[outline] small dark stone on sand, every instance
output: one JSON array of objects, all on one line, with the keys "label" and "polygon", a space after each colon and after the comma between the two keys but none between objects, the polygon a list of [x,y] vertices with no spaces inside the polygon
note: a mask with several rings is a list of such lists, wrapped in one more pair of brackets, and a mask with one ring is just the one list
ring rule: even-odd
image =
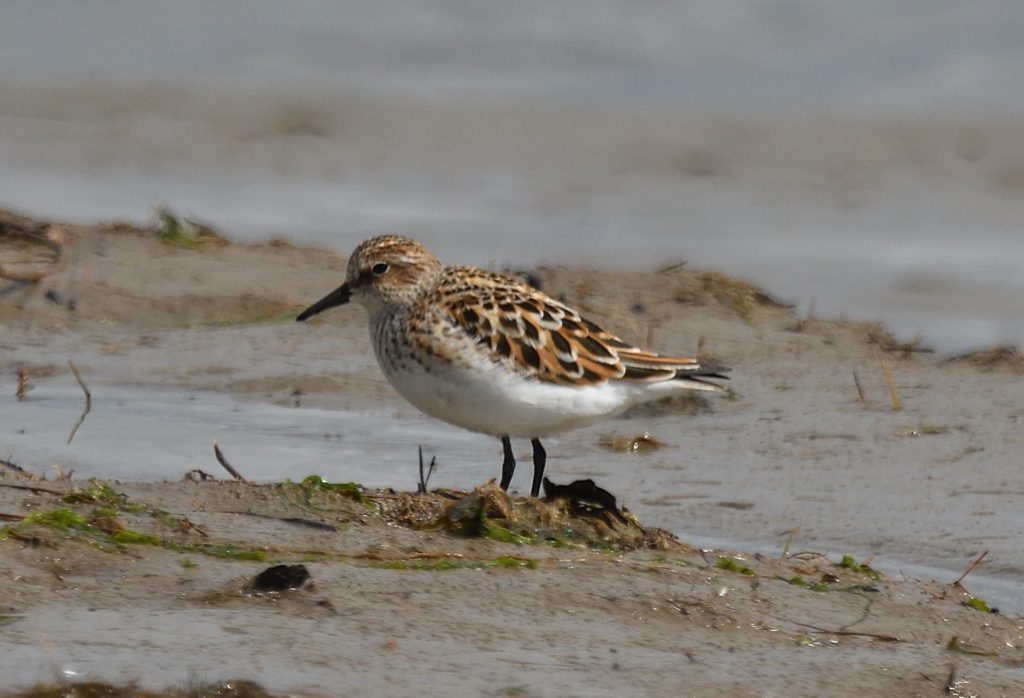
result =
[{"label": "small dark stone on sand", "polygon": [[567,500],[571,512],[577,516],[591,516],[599,513],[608,514],[626,524],[626,520],[618,509],[615,497],[609,492],[597,486],[592,479],[578,480],[566,485],[557,485],[545,477],[543,482],[546,499],[562,498]]},{"label": "small dark stone on sand", "polygon": [[50,288],[45,294],[46,299],[58,305],[66,307],[73,312],[76,308],[76,299],[72,296],[60,292]]},{"label": "small dark stone on sand", "polygon": [[310,578],[310,574],[305,565],[277,565],[269,567],[256,576],[253,580],[251,587],[254,591],[280,591],[301,588]]}]

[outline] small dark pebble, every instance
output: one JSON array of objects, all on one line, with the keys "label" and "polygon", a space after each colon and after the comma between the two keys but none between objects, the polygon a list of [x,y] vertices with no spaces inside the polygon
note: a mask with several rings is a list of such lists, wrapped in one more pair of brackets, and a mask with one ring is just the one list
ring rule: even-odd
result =
[{"label": "small dark pebble", "polygon": [[72,296],[65,294],[53,289],[51,289],[46,291],[45,296],[46,299],[58,305],[64,306],[73,312],[76,308],[76,299]]},{"label": "small dark pebble", "polygon": [[310,574],[305,565],[275,565],[264,570],[253,579],[251,586],[253,591],[281,591],[289,589],[297,589],[303,586],[310,578]]}]

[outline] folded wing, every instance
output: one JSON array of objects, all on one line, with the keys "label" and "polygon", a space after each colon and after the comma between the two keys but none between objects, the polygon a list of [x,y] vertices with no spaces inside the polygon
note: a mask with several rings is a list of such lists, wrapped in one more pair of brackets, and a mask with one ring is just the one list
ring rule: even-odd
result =
[{"label": "folded wing", "polygon": [[[565,385],[597,385],[610,380],[622,380],[638,382],[685,381],[687,387],[703,390],[723,390],[721,386],[707,379],[726,379],[724,367],[707,364],[692,358],[666,357],[634,347],[581,316],[573,309],[509,277],[467,269],[459,269],[462,283],[443,282],[438,289],[437,307],[445,307],[448,321],[474,339],[494,361],[507,363],[522,373],[542,380]],[[466,279],[466,274],[481,278]]]}]

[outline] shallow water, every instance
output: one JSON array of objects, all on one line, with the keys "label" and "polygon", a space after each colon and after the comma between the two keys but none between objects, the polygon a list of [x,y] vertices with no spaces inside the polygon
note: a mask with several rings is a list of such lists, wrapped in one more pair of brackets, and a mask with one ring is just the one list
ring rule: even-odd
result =
[{"label": "shallow water", "polygon": [[865,6],[834,2],[795,6],[787,1],[651,5],[643,11],[619,2],[511,5],[470,12],[456,2],[333,4],[307,3],[284,10],[272,4],[185,2],[142,10],[114,2],[64,2],[4,4],[0,12],[0,138],[2,203],[45,217],[146,220],[162,202],[245,240],[282,235],[347,251],[369,234],[392,230],[420,237],[446,259],[479,265],[584,264],[637,268],[681,260],[747,277],[806,312],[888,322],[903,339],[918,333],[944,353],[1024,339],[1024,206],[1020,128],[1024,41],[1007,29],[1024,23],[1024,4],[992,1],[981,13],[954,1]]},{"label": "shallow water", "polygon": [[[9,154],[0,175],[5,202],[36,215],[74,220],[153,220],[153,208],[164,201],[184,215],[212,224],[238,240],[258,240],[278,236],[348,252],[368,235],[393,230],[418,237],[446,261],[504,268],[539,264],[649,269],[681,261],[752,280],[780,299],[819,316],[884,321],[904,340],[917,335],[946,355],[995,344],[1024,342],[1024,239],[1018,227],[1024,216],[1024,199],[1015,188],[1002,188],[969,164],[936,178],[928,170],[941,167],[955,128],[935,136],[933,160],[902,174],[897,166],[876,162],[863,185],[827,181],[816,191],[816,169],[830,167],[825,127],[803,146],[812,162],[798,165],[772,162],[771,156],[733,152],[736,146],[708,145],[713,157],[740,160],[721,176],[695,177],[663,169],[673,150],[700,148],[700,128],[679,118],[682,136],[652,137],[644,147],[669,151],[632,164],[616,162],[626,144],[596,145],[584,155],[559,145],[506,162],[516,151],[538,151],[529,129],[546,138],[568,135],[575,116],[551,113],[545,125],[528,126],[523,133],[497,132],[495,151],[473,158],[448,158],[432,132],[415,133],[417,104],[393,107],[400,123],[314,139],[268,134],[273,155],[224,156],[247,148],[245,133],[212,133],[202,115],[173,117],[156,144],[138,127],[149,118],[145,94],[131,98],[111,128],[96,134],[96,115],[70,115],[57,136],[34,117],[8,118],[0,134],[0,147]],[[594,128],[589,138],[629,141],[631,128],[644,130],[645,117],[639,112],[636,121]],[[255,101],[252,110],[287,112],[287,98],[270,96]],[[392,128],[413,129],[410,144],[376,145]],[[778,122],[766,122],[762,145],[786,136]],[[342,164],[352,153],[382,161],[357,167]],[[844,159],[861,157],[856,141],[873,135],[850,136]],[[489,118],[487,113],[466,117],[465,128],[484,128]],[[222,108],[244,119],[247,107],[235,102]],[[775,167],[781,183],[759,169]],[[427,151],[411,158],[403,152],[409,147]],[[332,112],[331,101],[312,107]],[[323,163],[333,152],[339,164]]]},{"label": "shallow water", "polygon": [[[422,420],[395,420],[387,409],[368,409],[357,412],[286,408],[267,404],[240,402],[219,393],[115,386],[92,386],[93,407],[70,445],[65,443],[84,406],[81,391],[73,386],[35,390],[27,401],[1,410],[11,418],[4,426],[4,439],[23,461],[74,470],[74,479],[103,478],[137,481],[178,480],[189,470],[198,468],[222,479],[230,477],[215,460],[211,444],[216,440],[228,460],[244,477],[254,480],[299,480],[312,473],[331,481],[355,481],[369,486],[414,489],[418,476],[417,445],[430,443],[441,430],[447,443],[468,442],[473,437],[454,428]],[[463,461],[447,459],[430,484],[448,487],[472,475],[468,452]],[[461,451],[451,448],[454,457]]]},{"label": "shallow water", "polygon": [[[849,553],[891,575],[905,575],[952,582],[978,552],[966,547],[963,536],[976,536],[990,552],[989,562],[1006,570],[1004,576],[988,575],[983,568],[970,574],[968,588],[1005,613],[1024,613],[1024,587],[1014,566],[1019,554],[1015,536],[1005,534],[1021,524],[1009,509],[980,519],[974,507],[935,506],[930,486],[916,479],[886,479],[860,486],[852,484],[840,459],[810,483],[801,463],[787,456],[757,451],[758,433],[747,416],[723,413],[685,418],[685,428],[677,416],[614,420],[547,440],[549,478],[560,483],[590,477],[615,494],[647,524],[667,528],[692,545],[780,555],[793,528],[800,526],[791,551],[812,549],[836,559]],[[430,487],[470,488],[500,474],[501,449],[498,441],[428,419],[396,400],[358,411],[299,408],[238,401],[219,393],[102,385],[92,387],[94,405],[71,445],[64,444],[82,409],[82,395],[75,384],[38,386],[29,401],[15,404],[12,396],[0,398],[0,415],[6,415],[0,440],[23,461],[74,470],[74,479],[177,480],[194,467],[227,479],[212,455],[212,441],[217,440],[230,463],[250,480],[296,481],[315,473],[330,481],[353,481],[372,487],[414,490],[418,477],[417,447],[422,446],[427,460],[436,455],[440,466],[430,481]],[[598,444],[610,434],[633,435],[639,422],[663,444],[648,455],[610,452]],[[523,495],[528,488],[532,470],[528,442],[515,443],[519,464],[512,489]],[[723,441],[723,434],[747,428],[744,440]],[[728,514],[739,507],[750,509],[733,521]],[[978,472],[977,487],[982,490],[989,481]],[[819,428],[827,432],[830,425],[816,417]],[[885,520],[881,534],[870,523]],[[750,500],[736,503],[737,491]]]}]

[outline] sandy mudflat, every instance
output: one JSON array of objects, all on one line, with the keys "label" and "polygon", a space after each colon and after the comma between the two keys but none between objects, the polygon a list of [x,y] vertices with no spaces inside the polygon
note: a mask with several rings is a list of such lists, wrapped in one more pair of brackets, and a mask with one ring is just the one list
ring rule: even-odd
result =
[{"label": "sandy mudflat", "polygon": [[[219,391],[250,401],[352,410],[396,400],[371,363],[362,312],[336,313],[296,332],[293,313],[340,282],[345,260],[339,253],[284,245],[215,244],[187,250],[129,226],[62,226],[70,238],[68,265],[37,285],[0,285],[0,456],[27,471],[0,466],[0,512],[7,527],[0,543],[0,648],[5,692],[71,675],[160,689],[233,677],[253,679],[273,693],[303,695],[776,695],[1018,695],[1024,692],[1024,621],[1011,613],[989,613],[968,605],[969,591],[949,584],[985,549],[990,554],[963,584],[985,575],[1021,595],[1019,484],[1022,361],[1012,352],[955,362],[893,345],[882,328],[795,316],[746,285],[686,266],[638,273],[552,268],[532,270],[545,288],[655,349],[703,349],[734,368],[731,398],[658,406],[605,427],[616,434],[652,430],[667,446],[650,456],[596,455],[591,471],[555,458],[551,477],[560,482],[591,474],[651,530],[599,512],[580,531],[561,507],[486,494],[418,497],[383,490],[319,492],[297,485],[216,481],[112,482],[55,479],[54,463],[20,459],[33,430],[17,425],[20,412],[66,374],[70,355],[95,393],[110,385]],[[297,591],[254,595],[246,586],[255,574],[272,563],[306,564],[312,580]],[[463,536],[445,529],[453,508],[484,513],[493,526]],[[686,545],[688,531],[696,538],[761,541],[760,552],[704,550]],[[3,233],[37,224],[6,213],[0,220],[1,260],[23,253]],[[582,431],[557,441],[560,451],[593,446],[599,432]],[[936,568],[935,581],[897,572],[901,563]],[[465,489],[484,484],[498,464],[488,461]],[[886,364],[902,409],[895,412],[881,364]],[[27,402],[16,401],[20,370],[27,381]],[[203,468],[219,478],[228,477],[212,462]],[[145,458],[145,443],[123,443]],[[279,477],[300,480],[314,468]]]}]

